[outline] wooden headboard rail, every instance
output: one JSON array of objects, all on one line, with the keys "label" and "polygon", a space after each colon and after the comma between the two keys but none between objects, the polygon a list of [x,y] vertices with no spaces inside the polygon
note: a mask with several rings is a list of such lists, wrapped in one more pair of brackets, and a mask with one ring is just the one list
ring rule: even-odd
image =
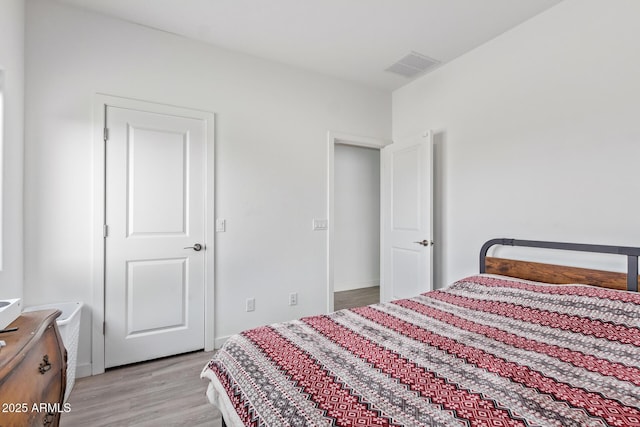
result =
[{"label": "wooden headboard rail", "polygon": [[[638,292],[638,258],[640,254],[640,247],[629,247],[602,245],[551,242],[498,238],[487,241],[482,247],[480,253],[480,273],[491,273],[550,283],[566,284],[573,283],[579,283]],[[579,268],[497,258],[487,256],[489,249],[496,245],[526,247],[609,254],[627,256],[627,274]]]}]

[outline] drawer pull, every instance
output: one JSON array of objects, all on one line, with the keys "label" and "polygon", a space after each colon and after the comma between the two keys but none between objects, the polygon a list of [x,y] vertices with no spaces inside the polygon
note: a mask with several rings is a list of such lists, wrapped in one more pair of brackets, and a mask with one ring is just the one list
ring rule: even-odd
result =
[{"label": "drawer pull", "polygon": [[44,426],[48,426],[52,424],[53,422],[55,417],[55,413],[49,412],[44,416],[43,423]]},{"label": "drawer pull", "polygon": [[43,361],[40,363],[39,368],[39,372],[44,375],[45,373],[51,369],[51,362],[50,364],[48,355],[44,355],[43,357]]}]

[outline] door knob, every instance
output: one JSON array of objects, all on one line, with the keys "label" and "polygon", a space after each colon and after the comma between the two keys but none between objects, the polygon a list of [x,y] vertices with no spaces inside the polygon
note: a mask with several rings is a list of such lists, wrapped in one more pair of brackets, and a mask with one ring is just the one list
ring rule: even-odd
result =
[{"label": "door knob", "polygon": [[193,249],[195,251],[200,251],[204,248],[202,244],[197,243],[192,246],[183,248],[186,249]]},{"label": "door knob", "polygon": [[430,245],[434,245],[432,244],[434,243],[427,240],[421,240],[423,241],[419,241],[413,242],[419,244],[426,247]]}]

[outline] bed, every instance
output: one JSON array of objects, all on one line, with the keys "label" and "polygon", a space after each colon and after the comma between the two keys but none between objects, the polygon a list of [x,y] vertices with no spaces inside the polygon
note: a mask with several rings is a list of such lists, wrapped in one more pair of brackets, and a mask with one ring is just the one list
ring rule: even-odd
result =
[{"label": "bed", "polygon": [[[224,425],[238,426],[640,426],[640,295],[637,291],[639,248],[497,239],[487,242],[480,251],[480,274],[457,281],[449,287],[402,300],[351,309],[247,330],[229,339],[204,368],[201,376],[209,380],[207,398],[222,411]],[[487,257],[488,250],[496,245],[523,246],[614,254],[627,257],[627,274]]]}]

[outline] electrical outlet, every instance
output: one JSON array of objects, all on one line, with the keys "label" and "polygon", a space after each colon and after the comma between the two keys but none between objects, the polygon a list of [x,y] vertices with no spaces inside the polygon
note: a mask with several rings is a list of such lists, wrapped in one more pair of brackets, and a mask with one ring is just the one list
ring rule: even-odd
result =
[{"label": "electrical outlet", "polygon": [[313,230],[316,231],[327,230],[328,228],[328,220],[326,219],[313,219],[312,224]]},{"label": "electrical outlet", "polygon": [[255,298],[248,298],[246,301],[246,310],[247,312],[251,312],[255,310]]},{"label": "electrical outlet", "polygon": [[289,294],[289,304],[290,306],[297,305],[298,303],[298,294],[294,292]]}]

